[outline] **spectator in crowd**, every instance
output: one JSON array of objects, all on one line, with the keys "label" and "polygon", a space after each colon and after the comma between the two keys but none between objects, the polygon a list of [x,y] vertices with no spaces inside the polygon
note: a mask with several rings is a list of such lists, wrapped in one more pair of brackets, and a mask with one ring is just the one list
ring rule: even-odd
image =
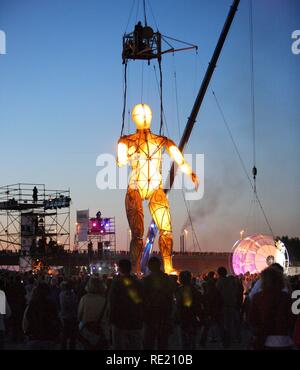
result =
[{"label": "spectator in crowd", "polygon": [[291,334],[293,326],[293,317],[291,309],[292,303],[290,295],[284,290],[284,280],[282,272],[278,269],[271,267],[269,267],[261,273],[261,288],[259,292],[254,295],[250,302],[249,321],[253,328],[255,337],[254,344],[254,349],[291,349],[293,345]]},{"label": "spectator in crowd", "polygon": [[237,300],[238,294],[238,289],[235,280],[233,276],[227,276],[227,271],[225,267],[219,267],[217,271],[219,277],[216,283],[216,286],[221,295],[223,303],[223,344],[224,348],[228,348],[230,346],[233,334],[233,330],[237,332],[237,326],[238,314],[237,310],[238,304]]},{"label": "spectator in crowd", "polygon": [[[284,276],[282,267],[275,264],[261,274],[248,274],[236,277],[228,276],[225,268],[219,268],[218,275],[212,271],[207,274],[198,275],[199,282],[187,271],[181,272],[179,276],[180,286],[175,275],[168,276],[160,270],[160,260],[155,257],[149,261],[150,274],[142,279],[131,274],[130,262],[125,260],[119,262],[119,273],[104,277],[95,272],[91,277],[85,270],[67,280],[62,273],[53,279],[47,272],[42,270],[37,273],[25,273],[0,270],[0,289],[5,292],[9,304],[6,308],[6,315],[0,315],[0,347],[16,349],[21,337],[17,332],[22,329],[22,323],[28,339],[28,348],[33,349],[76,349],[76,335],[86,349],[108,349],[112,339],[113,349],[199,349],[195,334],[200,334],[200,346],[217,349],[221,343],[225,347],[250,349],[254,346],[251,338],[255,338],[254,347],[260,349],[286,349],[300,347],[299,318],[297,314],[291,312],[291,292],[299,289],[299,277]],[[245,292],[249,291],[255,284],[257,291],[250,300]],[[11,318],[7,318],[11,307],[12,313]],[[76,323],[80,320],[79,331]],[[293,307],[297,304],[294,297]],[[80,300],[80,304],[77,311],[77,304]],[[60,317],[57,311],[60,306]]]},{"label": "spectator in crowd", "polygon": [[68,347],[71,351],[72,350],[76,349],[77,325],[77,313],[78,305],[77,298],[75,294],[69,281],[63,281],[61,284],[61,290],[59,298],[60,302],[60,315],[62,322],[62,336],[61,349],[65,351]]},{"label": "spectator in crowd", "polygon": [[8,286],[7,298],[9,301],[12,312],[11,315],[12,337],[13,341],[18,343],[23,341],[22,322],[23,315],[26,305],[26,299],[25,297],[26,293],[23,282],[20,276],[17,275],[11,280]]},{"label": "spectator in crowd", "polygon": [[105,287],[102,281],[97,277],[91,277],[88,282],[86,288],[86,293],[81,299],[79,303],[78,312],[79,329],[80,333],[80,337],[86,349],[95,349],[98,344],[93,344],[89,341],[87,337],[94,333],[96,335],[103,336],[103,342],[109,335],[108,329],[107,314],[107,304]]},{"label": "spectator in crowd", "polygon": [[54,276],[55,277],[52,277],[50,284],[50,297],[56,305],[58,311],[60,308],[59,306],[60,302],[60,293],[61,291],[59,286],[59,282],[58,278]]},{"label": "spectator in crowd", "polygon": [[131,275],[131,262],[125,259],[119,260],[119,275],[116,276],[112,283],[109,295],[110,319],[112,326],[112,341],[113,349],[118,350],[141,350],[143,321],[143,295],[141,283],[134,275]]},{"label": "spectator in crowd", "polygon": [[173,285],[168,275],[161,271],[161,262],[157,257],[153,256],[148,260],[148,267],[151,273],[143,279],[144,301],[144,328],[143,349],[152,350],[156,349],[160,350],[164,350],[168,348],[168,340],[170,333],[170,318],[172,310],[173,298]]},{"label": "spectator in crowd", "polygon": [[5,319],[9,318],[11,314],[11,309],[6,298],[5,291],[4,281],[0,279],[0,350],[4,349],[5,340],[6,328],[5,323]]},{"label": "spectator in crowd", "polygon": [[23,329],[25,334],[28,338],[28,348],[32,350],[39,350],[54,349],[60,333],[61,326],[56,305],[54,303],[50,297],[50,290],[48,284],[45,282],[39,282],[39,283],[33,292],[32,298],[24,313],[23,322]]},{"label": "spectator in crowd", "polygon": [[27,281],[27,284],[25,286],[26,295],[25,296],[26,300],[26,304],[28,305],[31,299],[33,291],[35,287],[35,281],[33,277],[31,276],[30,276]]},{"label": "spectator in crowd", "polygon": [[180,331],[182,350],[192,350],[196,349],[196,343],[197,329],[201,326],[203,319],[203,303],[201,294],[192,282],[192,274],[188,271],[182,271],[179,275],[179,280],[181,285],[176,293],[176,304]]},{"label": "spectator in crowd", "polygon": [[[255,281],[253,286],[249,293],[249,300],[251,300],[254,296],[254,295],[262,290],[262,278],[260,278]],[[284,273],[283,267],[278,263],[272,263],[274,264],[270,265],[270,268],[275,269],[278,273],[282,275],[283,279],[284,285],[282,289],[287,292],[288,292],[288,285],[286,280],[285,280],[283,275]]]},{"label": "spectator in crowd", "polygon": [[[221,295],[216,286],[216,280],[214,271],[210,271],[206,277],[206,281],[202,284],[203,290],[204,317],[203,328],[200,343],[202,347],[205,347],[207,340],[209,332],[211,332],[214,336],[214,329],[217,328],[220,336],[222,340],[224,340],[223,317],[223,300]],[[213,342],[217,341],[215,337],[213,337]]]}]

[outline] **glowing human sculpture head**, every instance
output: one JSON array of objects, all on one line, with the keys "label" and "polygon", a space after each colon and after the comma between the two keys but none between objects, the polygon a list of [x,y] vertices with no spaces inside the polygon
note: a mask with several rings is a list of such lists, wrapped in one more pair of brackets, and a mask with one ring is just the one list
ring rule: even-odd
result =
[{"label": "glowing human sculpture head", "polygon": [[146,104],[138,104],[133,108],[132,115],[132,119],[134,123],[135,123],[138,130],[149,129],[151,124],[152,118],[152,112],[150,107]]}]

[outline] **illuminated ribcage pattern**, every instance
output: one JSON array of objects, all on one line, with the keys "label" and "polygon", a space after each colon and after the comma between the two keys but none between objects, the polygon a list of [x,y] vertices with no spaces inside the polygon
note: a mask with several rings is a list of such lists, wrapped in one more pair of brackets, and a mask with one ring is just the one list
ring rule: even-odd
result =
[{"label": "illuminated ribcage pattern", "polygon": [[142,199],[142,200],[149,199],[153,192],[153,191],[162,187],[161,162],[162,156],[162,152],[166,143],[166,137],[158,136],[150,132],[150,130],[144,130],[131,135],[127,136],[128,154],[130,162],[131,160],[132,171],[129,182],[129,188],[138,190]]}]

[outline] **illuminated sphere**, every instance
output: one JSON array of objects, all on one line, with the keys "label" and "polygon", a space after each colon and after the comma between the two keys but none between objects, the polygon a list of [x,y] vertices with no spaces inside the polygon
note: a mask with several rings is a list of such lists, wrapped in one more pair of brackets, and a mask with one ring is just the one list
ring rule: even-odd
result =
[{"label": "illuminated sphere", "polygon": [[233,271],[237,275],[249,272],[252,274],[259,273],[271,264],[276,262],[280,264],[284,269],[286,273],[289,265],[289,260],[287,251],[284,245],[281,241],[276,241],[270,236],[258,234],[249,236],[237,241],[233,247],[232,264]]},{"label": "illuminated sphere", "polygon": [[146,104],[137,104],[133,109],[132,113],[132,117],[133,121],[136,125],[137,129],[146,129],[150,128],[151,123],[152,119],[152,112],[150,107]]}]

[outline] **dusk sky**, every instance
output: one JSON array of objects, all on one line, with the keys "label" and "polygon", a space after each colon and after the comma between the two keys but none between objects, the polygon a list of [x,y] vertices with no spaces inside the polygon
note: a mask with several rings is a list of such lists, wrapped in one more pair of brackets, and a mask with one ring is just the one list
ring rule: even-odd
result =
[{"label": "dusk sky", "polygon": [[[6,33],[6,55],[0,55],[0,185],[22,182],[45,183],[48,188],[70,188],[72,200],[72,232],[74,232],[76,210],[89,208],[92,217],[99,209],[104,216],[116,216],[118,249],[126,249],[128,228],[124,204],[125,190],[99,190],[96,185],[97,168],[96,160],[99,155],[105,153],[115,154],[117,142],[120,134],[123,97],[122,39],[133,2],[129,0],[104,1],[100,0],[0,0],[0,29]],[[258,192],[275,235],[300,236],[300,145],[300,56],[292,53],[292,32],[300,28],[300,0],[253,0],[254,57],[258,184]],[[209,87],[185,153],[200,153],[205,155],[204,199],[189,202],[195,230],[202,251],[229,251],[239,236],[239,231],[269,233],[268,229],[258,208],[248,216],[253,194],[233,147]],[[231,4],[231,0],[149,0],[155,17],[155,21],[148,6],[148,22],[156,30],[156,21],[161,33],[199,46],[198,55],[193,51],[165,55],[163,61],[164,89],[164,105],[168,131],[164,132],[178,144],[179,140],[174,72],[177,77],[179,119],[182,132]],[[210,86],[216,93],[250,175],[252,167],[252,142],[248,0],[242,0],[222,52]],[[128,84],[128,107],[131,108],[142,99],[153,108],[153,131],[157,133],[159,125],[159,99],[153,66],[141,61],[129,63]],[[188,218],[181,190],[174,190],[169,195],[175,237],[174,250],[179,249],[179,236]],[[142,19],[142,0],[139,9],[135,6],[127,31],[133,30],[135,22]],[[188,223],[188,249],[198,251],[198,246],[193,244],[191,228]],[[146,207],[145,233],[150,218]],[[132,133],[134,126],[131,121],[129,128]]]}]

